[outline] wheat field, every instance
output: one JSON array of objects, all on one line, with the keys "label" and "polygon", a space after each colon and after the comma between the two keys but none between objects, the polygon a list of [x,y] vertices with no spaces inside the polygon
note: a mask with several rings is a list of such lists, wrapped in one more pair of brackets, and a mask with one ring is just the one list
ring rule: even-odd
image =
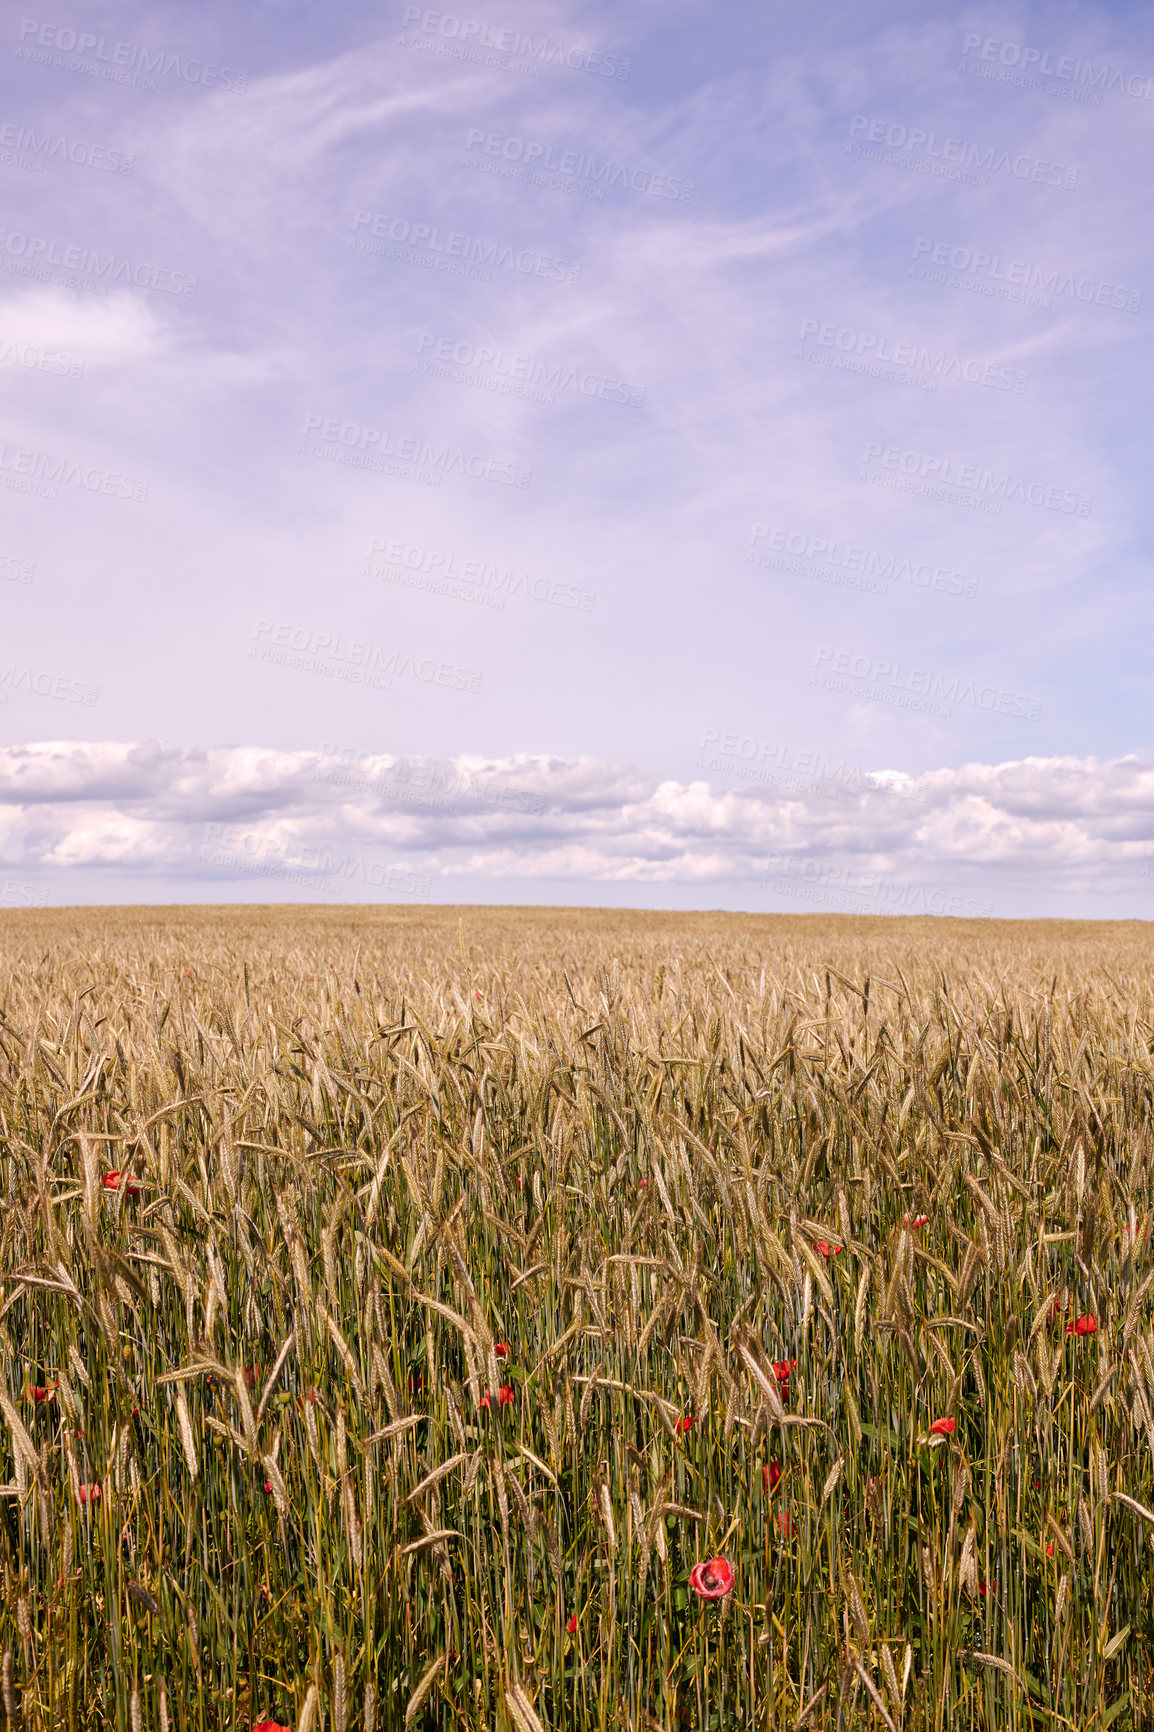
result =
[{"label": "wheat field", "polygon": [[1149,926],[528,910],[279,908],[5,911],[0,1034],[0,1477],[2,1702],[8,1728],[476,1729],[504,1732],[701,1732],[717,1728],[1132,1728],[1144,1724],[1154,1671],[1154,1263],[1151,1244],[1154,941]]}]

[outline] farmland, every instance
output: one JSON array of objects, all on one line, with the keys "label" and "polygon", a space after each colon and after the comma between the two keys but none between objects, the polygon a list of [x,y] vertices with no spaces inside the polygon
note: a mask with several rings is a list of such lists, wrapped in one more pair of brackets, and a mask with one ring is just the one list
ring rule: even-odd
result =
[{"label": "farmland", "polygon": [[1154,1266],[1151,1207],[1154,939],[1146,926],[474,909],[183,909],[5,912],[0,1024],[0,1498],[2,1695],[8,1726],[197,1732],[272,1722],[297,1729],[705,1732],[708,1727],[1135,1728],[1149,1711],[1154,1634]]}]

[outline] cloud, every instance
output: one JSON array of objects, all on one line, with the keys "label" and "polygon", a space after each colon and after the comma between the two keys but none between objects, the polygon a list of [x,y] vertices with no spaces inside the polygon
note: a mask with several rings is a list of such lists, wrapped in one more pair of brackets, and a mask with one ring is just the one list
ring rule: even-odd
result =
[{"label": "cloud", "polygon": [[0,302],[4,333],[28,344],[80,356],[89,366],[118,366],[153,361],[164,352],[167,340],[157,310],[127,291],[85,301],[58,288],[38,287],[20,290]]},{"label": "cloud", "polygon": [[764,785],[733,788],[641,776],[626,765],[592,757],[565,759],[540,755],[429,757],[275,750],[253,745],[203,749],[125,742],[41,742],[0,749],[0,864],[8,868],[110,868],[222,885],[278,869],[320,879],[342,859],[405,861],[448,890],[461,879],[702,886],[750,882],[836,886],[848,896],[868,896],[872,884],[954,883],[987,888],[1010,872],[1025,871],[1051,887],[1115,886],[1147,876],[1154,838],[1154,763],[1131,756],[1114,759],[1036,757],[934,770],[914,779],[892,771],[857,773],[786,790]]}]

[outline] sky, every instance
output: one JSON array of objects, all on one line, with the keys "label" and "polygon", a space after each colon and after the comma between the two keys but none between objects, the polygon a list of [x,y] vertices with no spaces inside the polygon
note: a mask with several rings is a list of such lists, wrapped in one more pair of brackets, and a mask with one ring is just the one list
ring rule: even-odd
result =
[{"label": "sky", "polygon": [[459,13],[406,4],[84,2],[0,20],[0,907],[139,902],[511,903],[1012,917],[1154,917],[1154,728],[1151,724],[1151,314],[1154,309],[1154,13],[1128,4],[845,4],[463,0]]}]

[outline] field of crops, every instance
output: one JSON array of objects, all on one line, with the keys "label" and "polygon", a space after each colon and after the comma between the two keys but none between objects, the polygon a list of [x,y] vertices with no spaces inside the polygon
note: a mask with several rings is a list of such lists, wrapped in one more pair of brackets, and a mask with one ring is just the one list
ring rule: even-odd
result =
[{"label": "field of crops", "polygon": [[706,1732],[706,1728],[1136,1728],[1154,1713],[1154,1248],[1152,1238],[1154,943],[1147,926],[487,910],[234,909],[5,912],[0,1010],[0,1492],[2,1707],[12,1728],[223,1729],[491,1729],[495,1732]]}]

